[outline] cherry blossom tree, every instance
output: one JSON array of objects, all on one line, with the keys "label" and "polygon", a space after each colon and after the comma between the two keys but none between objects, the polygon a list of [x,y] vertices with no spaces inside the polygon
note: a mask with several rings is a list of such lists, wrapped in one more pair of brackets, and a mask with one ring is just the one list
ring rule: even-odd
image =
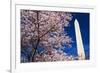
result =
[{"label": "cherry blossom tree", "polygon": [[[64,49],[63,48],[64,43],[66,46],[71,47],[71,43],[73,42],[71,37],[68,36],[67,33],[64,32],[64,27],[68,27],[69,26],[69,22],[72,18],[72,17],[71,13],[66,12],[54,11],[49,11],[27,10],[21,10],[21,18],[20,16],[21,22],[21,49],[23,49],[25,47],[31,47],[31,50],[29,54],[28,59],[29,62],[46,61],[58,61],[71,60],[75,59],[71,56],[69,56],[60,49]],[[37,52],[39,48],[43,48],[42,52]]]}]

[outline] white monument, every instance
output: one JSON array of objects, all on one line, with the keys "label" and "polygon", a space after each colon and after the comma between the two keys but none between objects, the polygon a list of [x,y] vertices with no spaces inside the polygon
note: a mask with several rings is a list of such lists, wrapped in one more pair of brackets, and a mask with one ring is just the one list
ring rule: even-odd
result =
[{"label": "white monument", "polygon": [[80,30],[79,24],[77,19],[76,18],[74,23],[75,29],[76,38],[77,48],[78,57],[80,57],[77,59],[81,60],[84,60],[85,58],[85,53],[83,45],[83,43]]}]

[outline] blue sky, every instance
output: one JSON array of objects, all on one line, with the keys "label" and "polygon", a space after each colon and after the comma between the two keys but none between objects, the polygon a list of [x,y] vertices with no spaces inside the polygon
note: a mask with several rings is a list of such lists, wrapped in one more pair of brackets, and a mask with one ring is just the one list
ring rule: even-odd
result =
[{"label": "blue sky", "polygon": [[89,53],[90,50],[89,45],[90,41],[89,43],[90,39],[89,41],[89,23],[90,25],[89,20],[89,13],[72,13],[73,18],[72,19],[69,24],[71,25],[69,27],[65,27],[65,30],[68,34],[73,40],[75,42],[72,43],[72,47],[68,49],[63,50],[70,55],[77,56],[77,51],[76,46],[77,48],[76,43],[75,31],[74,24],[75,19],[77,19],[79,23],[80,28],[82,37],[84,47],[86,58],[86,59],[90,59],[89,58],[90,51]]}]

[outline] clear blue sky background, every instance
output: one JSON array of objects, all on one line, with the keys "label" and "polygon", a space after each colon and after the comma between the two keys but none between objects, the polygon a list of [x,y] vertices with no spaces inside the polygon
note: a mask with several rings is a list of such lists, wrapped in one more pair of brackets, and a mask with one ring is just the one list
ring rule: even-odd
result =
[{"label": "clear blue sky background", "polygon": [[74,22],[76,18],[78,20],[81,32],[83,43],[86,56],[86,59],[89,59],[90,52],[89,41],[90,41],[89,38],[89,23],[90,25],[89,20],[89,13],[72,13],[73,17],[69,24],[71,25],[69,27],[65,27],[65,30],[68,34],[73,40],[75,42],[72,43],[72,47],[68,49],[64,48],[66,49],[64,51],[69,55],[77,56],[77,51],[76,46],[77,48],[76,44],[76,40],[75,33]]}]

